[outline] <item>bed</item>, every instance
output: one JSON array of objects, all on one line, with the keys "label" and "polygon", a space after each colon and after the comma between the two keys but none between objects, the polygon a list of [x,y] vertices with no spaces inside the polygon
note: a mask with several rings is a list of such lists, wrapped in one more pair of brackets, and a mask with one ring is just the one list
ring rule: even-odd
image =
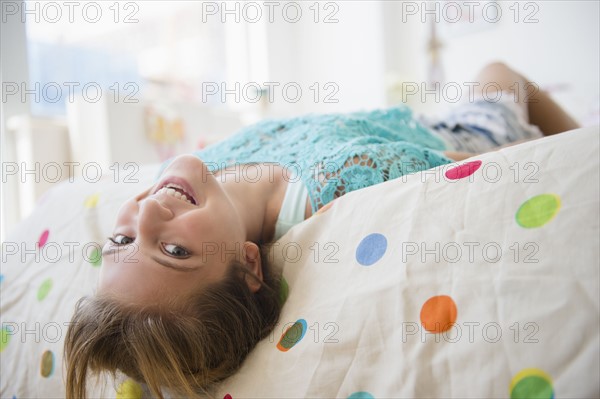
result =
[{"label": "bed", "polygon": [[[504,149],[360,190],[335,200],[273,244],[270,253],[283,274],[285,303],[278,327],[255,348],[239,372],[219,385],[213,394],[217,398],[458,398],[553,398],[588,398],[600,396],[599,177],[599,126],[577,130]],[[114,214],[122,201],[151,184],[159,165],[144,167],[129,180],[109,174],[97,183],[77,181],[56,186],[41,199],[32,215],[16,228],[3,243],[0,288],[2,326],[0,340],[2,398],[64,398],[62,343],[76,300],[93,292],[101,265],[99,248],[111,231]],[[146,388],[126,379],[102,380],[90,389],[90,397],[123,398],[149,397]]]}]

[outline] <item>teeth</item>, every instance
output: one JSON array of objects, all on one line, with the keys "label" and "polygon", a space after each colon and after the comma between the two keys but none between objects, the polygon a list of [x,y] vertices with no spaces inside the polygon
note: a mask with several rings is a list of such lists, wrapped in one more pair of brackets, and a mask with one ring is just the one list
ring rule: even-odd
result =
[{"label": "teeth", "polygon": [[180,192],[175,190],[174,188],[178,188],[182,190],[183,190],[183,188],[175,184],[168,184],[168,185],[160,189],[157,193],[158,194],[166,193],[167,194],[184,201],[190,204],[192,204],[191,200],[184,194]]}]

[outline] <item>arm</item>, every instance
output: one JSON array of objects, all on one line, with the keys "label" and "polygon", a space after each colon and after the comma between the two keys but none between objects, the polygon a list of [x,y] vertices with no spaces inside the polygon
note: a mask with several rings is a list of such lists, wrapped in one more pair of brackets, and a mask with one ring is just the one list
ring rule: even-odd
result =
[{"label": "arm", "polygon": [[[460,152],[454,151],[444,151],[443,154],[447,157],[455,161],[461,161],[474,156],[479,155],[478,153]],[[521,144],[525,142],[530,141],[530,139],[523,139],[525,140],[520,140],[509,143],[489,150],[488,152],[496,151],[504,148],[516,145]]]},{"label": "arm", "polygon": [[468,158],[478,155],[477,153],[462,152],[450,151],[444,151],[443,153],[446,157],[451,159],[455,161],[461,161]]}]

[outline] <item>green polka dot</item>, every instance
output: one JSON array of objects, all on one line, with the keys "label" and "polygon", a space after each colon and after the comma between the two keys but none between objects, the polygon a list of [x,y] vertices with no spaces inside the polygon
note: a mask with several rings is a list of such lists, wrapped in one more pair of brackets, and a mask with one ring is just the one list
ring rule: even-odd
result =
[{"label": "green polka dot", "polygon": [[297,343],[301,341],[305,334],[307,329],[307,322],[303,319],[299,319],[289,328],[285,331],[277,345],[277,347],[280,351],[285,352],[294,347]]},{"label": "green polka dot", "polygon": [[535,228],[540,227],[552,220],[559,210],[561,205],[560,196],[553,194],[542,194],[531,198],[523,203],[518,210],[516,214],[516,221],[521,227],[528,228]]},{"label": "green polka dot", "polygon": [[511,399],[554,399],[554,392],[551,378],[547,373],[540,369],[536,368],[526,368],[517,373],[513,378],[510,385],[510,395]]},{"label": "green polka dot", "polygon": [[40,369],[40,371],[41,375],[46,378],[50,377],[53,374],[54,370],[55,358],[53,353],[49,350],[48,350],[43,353],[41,360]]},{"label": "green polka dot", "polygon": [[529,376],[522,379],[516,384],[511,393],[511,399],[551,399],[555,397],[550,382],[543,378],[538,376]]},{"label": "green polka dot", "polygon": [[95,267],[99,267],[102,263],[101,250],[97,248],[93,248],[90,255],[88,259],[91,265]]},{"label": "green polka dot", "polygon": [[0,328],[0,352],[1,352],[5,349],[9,342],[11,337],[10,331],[5,327]]},{"label": "green polka dot", "polygon": [[286,301],[288,297],[289,293],[289,287],[287,282],[283,276],[281,280],[280,291],[279,300],[281,305],[283,305]]},{"label": "green polka dot", "polygon": [[128,379],[121,384],[118,389],[116,393],[116,399],[141,399],[143,395],[143,390],[139,384],[132,379]]},{"label": "green polka dot", "polygon": [[48,278],[43,282],[42,283],[39,288],[37,293],[37,297],[38,301],[41,301],[46,298],[51,289],[53,284],[52,279]]}]

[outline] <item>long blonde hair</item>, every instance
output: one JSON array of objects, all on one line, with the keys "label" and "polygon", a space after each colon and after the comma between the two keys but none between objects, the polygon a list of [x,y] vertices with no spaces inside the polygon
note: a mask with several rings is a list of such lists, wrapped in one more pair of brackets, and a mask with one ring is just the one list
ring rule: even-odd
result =
[{"label": "long blonde hair", "polygon": [[107,296],[84,297],[78,302],[67,333],[64,347],[66,368],[66,398],[86,398],[86,387],[88,372],[97,375],[107,371],[114,379],[119,371],[148,386],[154,395],[163,399],[162,389],[166,389],[171,393],[191,398],[207,395],[211,386],[236,372],[248,354],[260,340],[268,335],[277,323],[282,305],[279,295],[280,278],[267,266],[263,255],[263,284],[255,294],[251,292],[245,280],[250,272],[243,265],[236,263],[232,264],[223,280],[205,289],[179,306],[172,306],[168,309],[125,305]]}]

